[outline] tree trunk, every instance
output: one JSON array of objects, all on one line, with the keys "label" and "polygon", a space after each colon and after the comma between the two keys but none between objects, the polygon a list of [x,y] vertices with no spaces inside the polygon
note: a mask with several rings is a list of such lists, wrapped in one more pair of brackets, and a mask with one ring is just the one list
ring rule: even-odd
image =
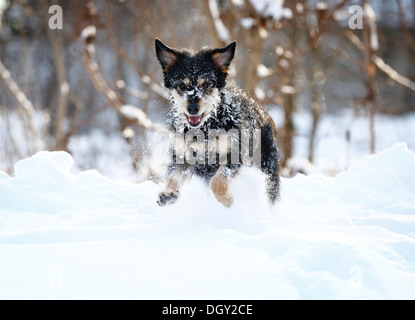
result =
[{"label": "tree trunk", "polygon": [[[63,36],[61,30],[53,30],[47,27],[49,40],[51,47],[58,83],[58,100],[54,125],[55,137],[55,145],[54,150],[67,150],[67,146],[68,140],[63,125],[65,119],[67,114],[67,106],[69,91],[70,90],[66,72],[65,59],[65,54],[63,44]],[[47,12],[48,3],[44,0],[43,5]]]},{"label": "tree trunk", "polygon": [[260,37],[259,32],[260,26],[254,26],[247,31],[247,36],[248,56],[245,77],[245,89],[251,97],[255,97],[255,89],[259,81],[257,70],[258,65],[262,62],[262,58],[264,46],[264,40]]},{"label": "tree trunk", "polygon": [[[367,95],[365,99],[367,109],[369,113],[370,146],[370,152],[374,154],[376,150],[375,145],[376,142],[375,131],[376,99],[375,74],[376,76],[376,66],[374,62],[375,57],[374,50],[372,46],[372,39],[374,30],[369,20],[368,14],[366,14],[364,18],[363,39],[366,48],[365,53],[365,67],[367,76],[366,83]],[[362,0],[362,4],[367,12],[367,5],[366,0]]]}]

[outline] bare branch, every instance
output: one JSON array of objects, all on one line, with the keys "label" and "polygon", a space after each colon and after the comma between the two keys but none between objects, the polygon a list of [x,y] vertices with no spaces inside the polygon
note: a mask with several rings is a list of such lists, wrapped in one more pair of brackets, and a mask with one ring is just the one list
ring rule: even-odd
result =
[{"label": "bare branch", "polygon": [[373,59],[374,64],[378,67],[380,71],[384,72],[390,78],[397,83],[405,87],[414,92],[415,92],[415,82],[412,81],[408,78],[400,74],[394,69],[389,65],[385,63],[383,59],[377,56],[374,56]]},{"label": "bare branch", "polygon": [[17,84],[11,77],[10,73],[8,70],[0,60],[0,77],[9,93],[13,96],[20,106],[29,117],[32,117],[34,113],[34,108],[32,103],[27,97]]},{"label": "bare branch", "polygon": [[[412,91],[415,92],[415,83],[408,78],[404,76],[399,73],[389,65],[380,57],[376,55],[373,55],[372,59],[377,68],[388,76],[390,79]],[[364,51],[365,47],[361,41],[354,33],[347,29],[346,34],[347,37],[359,50]]]},{"label": "bare branch", "polygon": [[114,109],[127,120],[136,121],[139,126],[147,130],[162,130],[166,128],[162,125],[153,123],[140,108],[136,107],[136,111],[135,115],[139,114],[139,117],[135,116],[130,117],[128,113],[124,112],[123,106],[125,105],[120,96],[111,88],[103,77],[99,70],[98,64],[94,61],[95,49],[93,42],[95,40],[96,32],[96,28],[93,26],[88,26],[82,33],[85,43],[85,65],[94,86],[99,93],[104,96],[113,109]]},{"label": "bare branch", "polygon": [[208,22],[211,30],[211,33],[214,38],[215,42],[218,46],[223,45],[230,41],[230,35],[229,31],[226,27],[221,19],[220,20],[219,10],[217,6],[216,0],[205,0],[207,1],[202,1],[203,9],[207,17]]},{"label": "bare branch", "polygon": [[25,121],[26,121],[30,134],[28,136],[32,138],[31,144],[27,144],[32,153],[33,153],[39,150],[38,141],[37,137],[38,137],[33,121],[34,113],[34,108],[32,103],[27,97],[24,92],[20,89],[16,82],[13,80],[9,71],[0,60],[0,80],[4,83],[5,87],[10,94],[16,101],[26,117]]}]

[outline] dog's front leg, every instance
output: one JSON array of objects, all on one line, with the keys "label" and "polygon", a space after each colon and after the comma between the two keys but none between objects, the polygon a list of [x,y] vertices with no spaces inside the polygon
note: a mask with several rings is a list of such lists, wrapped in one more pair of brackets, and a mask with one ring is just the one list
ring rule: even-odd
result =
[{"label": "dog's front leg", "polygon": [[211,188],[217,200],[225,207],[230,208],[233,204],[233,198],[229,191],[230,183],[233,176],[238,172],[239,166],[234,166],[230,168],[229,166],[222,166],[214,176],[211,180]]},{"label": "dog's front leg", "polygon": [[179,194],[179,190],[184,183],[190,179],[192,175],[191,171],[187,168],[182,167],[178,167],[170,174],[164,191],[159,194],[159,199],[157,202],[159,206],[163,206],[172,204],[178,200]]}]

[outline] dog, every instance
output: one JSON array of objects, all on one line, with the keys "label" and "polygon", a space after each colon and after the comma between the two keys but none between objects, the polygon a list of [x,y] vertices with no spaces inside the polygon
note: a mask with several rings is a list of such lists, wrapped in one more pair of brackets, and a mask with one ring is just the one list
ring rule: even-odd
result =
[{"label": "dog", "polygon": [[[209,184],[217,200],[225,207],[231,207],[234,201],[230,191],[231,179],[236,176],[242,165],[257,165],[265,175],[267,199],[274,205],[280,198],[279,153],[277,145],[277,129],[273,120],[263,108],[231,81],[227,81],[229,66],[235,55],[236,43],[235,41],[222,48],[204,49],[197,51],[170,48],[158,39],[155,39],[155,51],[163,72],[163,83],[169,94],[169,108],[167,114],[167,121],[171,132],[175,134],[172,145],[172,160],[167,170],[167,183],[164,191],[160,193],[157,203],[161,206],[172,204],[178,200],[181,186],[194,175],[199,176]],[[253,161],[245,163],[242,158]],[[257,161],[252,160],[255,155]]]}]

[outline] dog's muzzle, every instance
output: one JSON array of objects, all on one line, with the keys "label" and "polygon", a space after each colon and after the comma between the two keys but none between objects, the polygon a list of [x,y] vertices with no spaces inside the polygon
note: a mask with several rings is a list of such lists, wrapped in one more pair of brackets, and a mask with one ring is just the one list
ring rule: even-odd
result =
[{"label": "dog's muzzle", "polygon": [[204,114],[198,114],[200,110],[200,106],[197,104],[190,104],[187,106],[187,110],[189,114],[190,115],[187,115],[188,120],[191,126],[197,126],[199,125]]}]

